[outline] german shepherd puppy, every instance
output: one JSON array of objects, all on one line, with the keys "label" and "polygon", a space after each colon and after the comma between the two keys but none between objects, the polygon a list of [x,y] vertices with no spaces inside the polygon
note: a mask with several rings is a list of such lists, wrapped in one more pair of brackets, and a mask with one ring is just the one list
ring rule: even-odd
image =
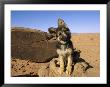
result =
[{"label": "german shepherd puppy", "polygon": [[60,74],[62,74],[65,70],[66,72],[66,73],[70,75],[72,72],[73,57],[72,54],[73,56],[73,45],[71,39],[70,41],[71,37],[71,33],[69,29],[65,23],[64,20],[60,19],[58,19],[58,28],[50,28],[50,30],[48,31],[54,31],[54,33],[53,32],[49,32],[54,34],[53,36],[55,36],[58,42],[57,47],[57,54],[59,55],[58,59],[59,57],[60,69]]}]

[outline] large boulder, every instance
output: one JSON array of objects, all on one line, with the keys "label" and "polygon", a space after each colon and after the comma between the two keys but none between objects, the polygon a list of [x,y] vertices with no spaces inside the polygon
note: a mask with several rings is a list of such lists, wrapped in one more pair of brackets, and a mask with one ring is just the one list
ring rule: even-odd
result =
[{"label": "large boulder", "polygon": [[29,60],[35,62],[45,62],[50,61],[53,57],[57,57],[58,56],[56,52],[56,47],[57,41],[55,40],[49,40],[48,38],[48,34],[49,33],[38,30],[34,30],[25,28],[21,28],[17,27],[16,28],[12,28],[11,33],[11,56],[12,58],[16,58],[25,60]]}]

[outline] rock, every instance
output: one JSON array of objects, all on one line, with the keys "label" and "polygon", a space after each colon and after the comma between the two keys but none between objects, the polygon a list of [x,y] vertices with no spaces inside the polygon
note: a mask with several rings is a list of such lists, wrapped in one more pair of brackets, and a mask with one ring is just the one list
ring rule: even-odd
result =
[{"label": "rock", "polygon": [[46,62],[50,61],[53,57],[57,57],[58,56],[56,52],[56,47],[57,41],[55,40],[48,40],[48,33],[42,31],[29,29],[25,28],[21,28],[17,27],[19,28],[15,27],[17,28],[12,28],[11,33],[11,54],[12,58],[16,58],[20,59],[27,60],[34,62]]},{"label": "rock", "polygon": [[39,69],[38,72],[39,77],[48,77],[49,75],[49,67],[43,67]]},{"label": "rock", "polygon": [[49,76],[52,77],[70,77],[72,75],[67,75],[66,72],[63,72],[62,76],[61,74],[60,76],[60,66],[58,62],[58,58],[53,58],[50,62],[50,67],[48,68],[50,68],[49,72]]},{"label": "rock", "polygon": [[89,66],[84,62],[79,62],[75,64],[74,67],[73,76],[76,77],[80,77],[85,76],[86,72],[85,74],[86,70],[86,68]]},{"label": "rock", "polygon": [[50,76],[54,77],[59,76],[59,67],[57,67],[56,63],[58,62],[58,58],[55,58],[51,60],[50,63],[50,69],[49,76]]},{"label": "rock", "polygon": [[85,62],[77,62],[73,67],[72,73],[71,75],[67,75],[66,72],[62,72],[64,73],[60,75],[59,69],[60,71],[60,66],[58,62],[58,58],[53,58],[50,62],[44,63],[40,63],[30,62],[26,60],[14,59],[12,60],[11,65],[11,76],[14,77],[12,76],[17,77],[81,77],[90,76],[88,77],[92,76],[91,74],[91,73],[94,74],[93,77],[95,74],[96,73],[95,70],[96,72],[95,68],[88,68],[87,70],[88,64]]}]

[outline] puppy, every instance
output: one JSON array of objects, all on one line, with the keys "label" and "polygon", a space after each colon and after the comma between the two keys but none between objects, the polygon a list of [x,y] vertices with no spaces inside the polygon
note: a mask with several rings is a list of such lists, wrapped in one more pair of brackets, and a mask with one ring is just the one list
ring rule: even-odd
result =
[{"label": "puppy", "polygon": [[60,70],[60,74],[62,74],[65,70],[66,72],[66,73],[70,75],[72,72],[73,58],[73,53],[74,49],[73,51],[73,45],[71,39],[70,41],[71,37],[71,33],[69,29],[64,21],[64,20],[59,18],[58,21],[58,27],[56,28],[50,27],[48,30],[50,34],[51,38],[57,39],[58,42],[57,47],[57,53],[59,56]]},{"label": "puppy", "polygon": [[73,53],[74,49],[73,51],[73,45],[71,39],[70,41],[71,37],[71,33],[69,29],[69,27],[68,29],[64,22],[64,21],[60,19],[59,18],[58,23],[62,23],[57,25],[59,26],[58,27],[56,31],[57,35],[57,39],[58,43],[57,48],[57,52],[59,56],[60,68],[60,74],[62,74],[66,69],[66,73],[70,75],[72,72],[73,59],[73,55],[72,57]]}]

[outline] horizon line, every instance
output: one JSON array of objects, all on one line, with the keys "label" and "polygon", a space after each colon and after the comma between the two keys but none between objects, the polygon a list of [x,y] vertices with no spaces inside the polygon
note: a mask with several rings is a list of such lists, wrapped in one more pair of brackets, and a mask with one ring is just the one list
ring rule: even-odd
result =
[{"label": "horizon line", "polygon": [[[28,27],[22,27],[18,26],[20,27],[16,26],[17,27],[13,26],[12,25],[11,29],[14,28],[25,29],[38,30],[45,32],[49,33],[47,32],[49,31],[44,31],[40,29]],[[101,33],[99,32],[71,32],[71,34],[78,33]]]}]

